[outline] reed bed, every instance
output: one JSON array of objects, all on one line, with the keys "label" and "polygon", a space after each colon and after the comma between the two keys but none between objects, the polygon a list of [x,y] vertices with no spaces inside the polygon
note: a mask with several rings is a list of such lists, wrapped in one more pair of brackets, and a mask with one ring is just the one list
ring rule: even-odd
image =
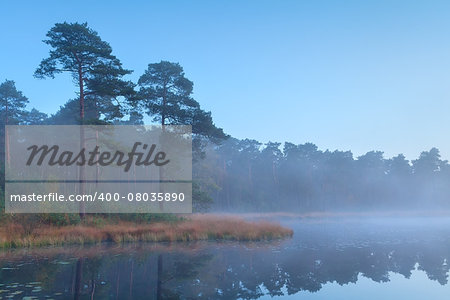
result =
[{"label": "reed bed", "polygon": [[24,230],[20,224],[10,223],[0,227],[0,247],[6,248],[40,246],[75,244],[87,244],[107,242],[123,243],[132,242],[166,242],[204,240],[223,240],[256,241],[278,239],[293,236],[293,231],[278,224],[265,221],[250,222],[240,218],[228,216],[201,215],[184,218],[177,222],[160,222],[147,224],[128,222],[121,222],[114,224],[105,224],[101,226],[94,226],[88,223],[60,227],[49,225],[42,225],[36,228],[30,233]]}]

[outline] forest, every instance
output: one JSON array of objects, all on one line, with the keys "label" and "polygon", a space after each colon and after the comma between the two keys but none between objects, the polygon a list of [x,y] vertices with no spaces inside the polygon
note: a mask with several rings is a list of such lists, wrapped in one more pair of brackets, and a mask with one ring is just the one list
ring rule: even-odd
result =
[{"label": "forest", "polygon": [[[186,77],[182,66],[176,62],[163,61],[148,64],[147,70],[134,82],[125,79],[132,71],[124,68],[118,58],[112,54],[112,47],[85,23],[57,23],[48,32],[44,43],[49,46],[49,53],[36,68],[34,76],[38,79],[51,79],[61,73],[70,73],[78,93],[71,99],[63,99],[54,113],[48,115],[34,108],[28,109],[28,99],[12,79],[0,82],[1,162],[1,186],[4,190],[4,172],[5,158],[10,154],[5,143],[5,125],[56,125],[91,124],[140,125],[149,121],[163,125],[192,125],[193,135],[193,193],[194,211],[247,212],[264,212],[287,211],[291,212],[375,210],[436,210],[450,207],[450,166],[447,160],[443,160],[437,148],[422,152],[417,159],[409,161],[401,154],[391,158],[385,158],[382,151],[371,151],[355,158],[351,151],[323,150],[308,142],[301,144],[273,142],[264,143],[251,139],[237,139],[228,135],[214,124],[211,112],[203,110],[193,96],[194,83]],[[303,128],[291,128],[299,132]]]}]

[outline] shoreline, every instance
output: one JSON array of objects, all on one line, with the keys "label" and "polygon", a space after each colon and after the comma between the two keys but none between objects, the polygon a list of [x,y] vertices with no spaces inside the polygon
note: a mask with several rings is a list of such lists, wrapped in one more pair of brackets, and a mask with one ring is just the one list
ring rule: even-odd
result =
[{"label": "shoreline", "polygon": [[255,241],[273,240],[292,237],[293,231],[276,223],[265,221],[249,221],[239,217],[233,216],[203,215],[194,215],[174,222],[141,223],[121,221],[114,224],[110,223],[99,226],[84,224],[62,226],[48,225],[42,225],[36,228],[30,233],[26,234],[21,225],[16,222],[7,223],[0,229],[0,248],[6,249],[12,248],[69,245],[97,244],[105,242],[123,243],[142,242],[180,242],[214,240]]},{"label": "shoreline", "polygon": [[218,212],[214,212],[210,214],[221,217],[233,216],[242,218],[246,220],[271,219],[281,218],[292,219],[308,219],[331,218],[365,217],[397,217],[401,218],[406,217],[450,217],[450,210],[435,210],[413,211],[407,211],[394,210],[390,211],[319,211],[315,211],[302,213],[282,212],[256,212],[240,213]]}]

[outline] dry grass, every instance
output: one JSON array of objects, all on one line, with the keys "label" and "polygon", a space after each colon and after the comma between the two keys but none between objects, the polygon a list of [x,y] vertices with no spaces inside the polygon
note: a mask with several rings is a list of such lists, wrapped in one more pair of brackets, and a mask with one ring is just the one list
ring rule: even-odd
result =
[{"label": "dry grass", "polygon": [[0,230],[0,247],[4,248],[72,244],[99,243],[109,241],[118,243],[133,242],[147,242],[209,240],[228,240],[251,241],[277,239],[293,235],[293,231],[276,224],[265,221],[251,222],[235,217],[230,217],[201,215],[190,217],[176,223],[163,223],[139,224],[128,222],[121,222],[117,224],[106,224],[100,227],[85,225],[66,226],[60,227],[44,225],[34,229],[32,233],[27,234],[21,225],[12,223],[6,224]]}]

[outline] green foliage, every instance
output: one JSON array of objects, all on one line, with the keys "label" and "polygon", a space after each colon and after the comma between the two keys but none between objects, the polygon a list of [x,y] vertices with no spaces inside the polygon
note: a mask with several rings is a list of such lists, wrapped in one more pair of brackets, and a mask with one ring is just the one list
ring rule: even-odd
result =
[{"label": "green foliage", "polygon": [[97,32],[88,27],[86,23],[56,23],[47,34],[48,39],[43,41],[52,48],[49,57],[42,60],[35,73],[35,77],[40,78],[48,77],[53,78],[57,73],[69,72],[80,89],[79,98],[79,110],[69,119],[73,119],[79,115],[78,122],[84,124],[84,101],[91,102],[90,109],[94,116],[89,116],[90,119],[103,119],[107,121],[123,117],[123,108],[120,102],[119,97],[128,97],[134,94],[134,84],[129,81],[123,80],[122,77],[132,72],[123,68],[121,62],[113,55],[111,46],[100,38]]},{"label": "green foliage", "polygon": [[199,109],[199,104],[191,96],[193,89],[193,82],[187,79],[184,75],[183,68],[177,63],[173,63],[166,61],[162,61],[159,63],[149,64],[147,69],[139,79],[138,83],[140,87],[139,96],[144,100],[139,103],[141,108],[145,110],[147,114],[153,116],[153,121],[161,123],[163,125],[191,124],[194,112]]},{"label": "green foliage", "polygon": [[46,224],[60,226],[75,225],[79,223],[80,223],[80,217],[78,214],[56,213],[51,213],[49,214],[43,214],[39,215],[39,222],[43,224]]},{"label": "green foliage", "polygon": [[177,222],[181,220],[182,220],[182,218],[178,216],[173,214],[157,213],[154,214],[150,213],[131,213],[129,214],[118,214],[111,217],[112,221],[113,220],[129,221],[139,223],[162,222]]},{"label": "green foliage", "polygon": [[[220,145],[211,145],[207,148],[205,160],[194,162],[193,170],[194,178],[201,182],[203,189],[214,198],[212,209],[222,211],[294,211],[299,212],[333,210],[364,210],[435,209],[449,206],[450,190],[450,164],[440,158],[438,149],[434,148],[421,154],[419,158],[411,163],[401,154],[391,159],[385,159],[381,151],[371,151],[355,159],[350,151],[321,151],[312,143],[299,144],[285,143],[283,149],[280,143],[270,142],[264,145],[254,140],[240,140],[231,138]],[[208,186],[218,186],[210,190]]]},{"label": "green foliage", "polygon": [[430,175],[434,173],[434,172],[438,172],[443,165],[447,164],[447,161],[441,161],[440,156],[439,150],[437,148],[433,148],[429,151],[425,151],[421,153],[419,159],[413,161],[413,166],[414,170],[417,174],[426,175]]},{"label": "green foliage", "polygon": [[[112,49],[108,43],[101,40],[98,33],[88,27],[86,23],[57,23],[47,34],[48,39],[43,42],[51,47],[50,56],[42,61],[34,74],[38,78],[50,77],[54,78],[55,74],[63,72],[68,72],[72,73],[73,77],[78,80],[79,70],[85,76],[86,80],[90,79],[92,75],[96,74],[98,69],[103,70],[108,64],[112,64],[118,72],[121,68],[120,63],[115,56],[111,55]],[[128,73],[124,69],[122,72]]]},{"label": "green foliage", "polygon": [[83,224],[96,227],[102,227],[109,223],[112,220],[102,215],[93,214],[95,215],[90,215],[89,218],[85,219],[82,220]]},{"label": "green foliage", "polygon": [[5,80],[0,86],[0,119],[1,125],[14,124],[18,124],[23,123],[23,120],[26,114],[25,108],[28,102],[28,98],[23,95],[22,92],[17,90],[14,81],[10,80]]},{"label": "green foliage", "polygon": [[25,113],[23,120],[23,123],[27,125],[40,125],[44,124],[48,117],[47,114],[41,112],[34,108],[30,111]]},{"label": "green foliage", "polygon": [[162,125],[192,125],[193,141],[193,148],[194,154],[202,155],[202,149],[207,141],[211,141],[218,143],[227,138],[222,129],[216,127],[213,122],[210,112],[206,112],[200,108],[200,104],[192,98],[193,86],[193,82],[186,78],[183,69],[179,64],[166,61],[162,61],[159,63],[149,64],[147,69],[139,79],[138,84],[140,88],[137,98],[130,101],[136,113],[140,114],[144,112],[153,118],[153,121],[158,122]]},{"label": "green foliage", "polygon": [[208,211],[211,206],[213,202],[213,199],[203,190],[202,189],[199,183],[193,181],[192,186],[192,200],[193,212],[204,212]]}]

